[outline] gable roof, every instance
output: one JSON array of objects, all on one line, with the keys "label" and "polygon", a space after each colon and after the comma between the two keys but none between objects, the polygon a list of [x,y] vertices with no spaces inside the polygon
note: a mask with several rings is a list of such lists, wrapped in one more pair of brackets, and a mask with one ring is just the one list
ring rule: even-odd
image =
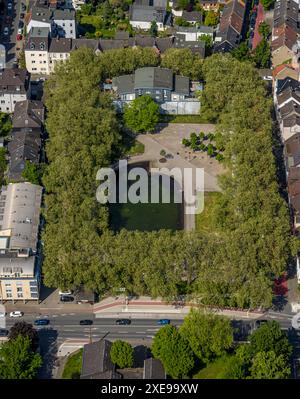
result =
[{"label": "gable roof", "polygon": [[287,87],[286,89],[277,94],[277,102],[279,107],[286,102],[291,101],[295,101],[295,102],[300,104],[300,89],[294,89],[290,87]]},{"label": "gable roof", "polygon": [[40,128],[44,121],[44,107],[42,102],[38,101],[28,100],[24,100],[26,101],[21,101],[16,103],[13,117],[13,128],[21,128],[25,127],[30,128]]},{"label": "gable roof", "polygon": [[134,84],[135,89],[144,88],[164,88],[172,90],[173,86],[173,73],[170,69],[157,67],[146,67],[144,68],[140,68],[136,69],[135,73]]},{"label": "gable roof", "polygon": [[40,136],[41,132],[39,129],[32,129],[24,128],[17,131],[12,131],[12,139],[8,145],[8,149],[10,156],[8,175],[10,179],[17,180],[22,180],[22,173],[25,167],[26,161],[29,161],[36,164],[39,162],[41,145],[41,140]]},{"label": "gable roof", "polygon": [[187,21],[191,22],[195,22],[201,23],[202,21],[202,13],[198,11],[193,11],[187,12],[189,11],[184,10],[182,14],[182,18]]},{"label": "gable roof", "polygon": [[112,362],[110,358],[110,352],[112,344],[110,341],[104,339],[99,341],[85,345],[84,344],[82,362],[81,379],[95,379],[93,378],[101,379],[112,378],[115,372],[115,366]]},{"label": "gable roof", "polygon": [[293,101],[290,101],[290,102],[286,104],[280,108],[280,115],[282,119],[283,119],[289,116],[295,115],[299,116],[300,114],[300,105],[299,105]]},{"label": "gable roof", "polygon": [[285,26],[282,31],[280,35],[276,39],[271,42],[271,46],[272,52],[276,51],[277,50],[283,46],[285,46],[291,50],[297,39],[297,35],[296,31],[292,29],[288,26]]},{"label": "gable roof", "polygon": [[29,86],[29,82],[30,76],[26,69],[7,69],[7,68],[2,71],[0,71],[0,91],[11,92],[26,93],[27,90]]},{"label": "gable roof", "polygon": [[144,373],[143,378],[146,379],[166,379],[166,374],[163,366],[160,360],[152,358],[149,358],[144,360]]},{"label": "gable roof", "polygon": [[296,89],[300,89],[300,82],[296,80],[289,77],[287,77],[283,79],[278,79],[276,83],[276,91],[277,95],[288,88]]}]

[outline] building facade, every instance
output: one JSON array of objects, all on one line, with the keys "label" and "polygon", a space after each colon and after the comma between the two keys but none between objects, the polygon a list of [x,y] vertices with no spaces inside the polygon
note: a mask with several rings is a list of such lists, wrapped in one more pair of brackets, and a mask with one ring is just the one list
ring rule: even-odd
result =
[{"label": "building facade", "polygon": [[0,71],[0,111],[7,113],[13,113],[15,108],[15,104],[19,102],[27,99],[30,95],[30,76],[26,69],[5,69],[2,71]]}]

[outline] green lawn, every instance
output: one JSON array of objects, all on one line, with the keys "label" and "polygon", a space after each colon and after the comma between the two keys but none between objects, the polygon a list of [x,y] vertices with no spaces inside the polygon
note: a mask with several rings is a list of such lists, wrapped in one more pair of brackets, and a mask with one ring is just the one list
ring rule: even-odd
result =
[{"label": "green lawn", "polygon": [[[172,202],[174,190],[173,183],[171,186],[171,193],[170,195],[171,203],[150,203],[151,184],[149,179],[148,191],[149,197],[149,203],[140,203],[134,204],[129,202],[125,204],[110,204],[110,223],[113,230],[118,232],[122,227],[128,230],[151,231],[156,231],[162,229],[169,229],[173,230],[182,229],[182,204]],[[162,186],[160,183],[159,187],[160,199],[162,194]],[[168,185],[164,188],[169,191]],[[159,183],[154,183],[155,186]]]},{"label": "green lawn", "polygon": [[79,379],[81,371],[82,361],[82,357],[83,349],[80,349],[80,351],[72,355],[70,355],[66,363],[62,376],[63,379]]},{"label": "green lawn", "polygon": [[223,379],[223,374],[225,366],[230,359],[231,358],[229,355],[222,357],[209,364],[204,368],[197,373],[198,374],[195,374],[193,378],[198,379]]},{"label": "green lawn", "polygon": [[135,140],[132,146],[126,151],[125,155],[134,156],[134,155],[143,154],[145,150],[145,148],[144,144],[140,143],[139,141]]},{"label": "green lawn", "polygon": [[204,197],[204,209],[202,213],[196,215],[196,229],[197,231],[205,233],[214,231],[216,228],[213,217],[214,215],[214,207],[217,200],[222,194],[218,192],[205,192]]},{"label": "green lawn", "polygon": [[166,122],[165,123],[169,122],[172,123],[209,123],[209,121],[201,115],[160,115],[160,122],[162,123]]}]

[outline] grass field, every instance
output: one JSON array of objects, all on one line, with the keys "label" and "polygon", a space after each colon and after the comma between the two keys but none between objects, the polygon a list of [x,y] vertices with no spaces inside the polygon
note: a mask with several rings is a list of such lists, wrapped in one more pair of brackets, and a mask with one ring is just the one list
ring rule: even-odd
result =
[{"label": "grass field", "polygon": [[82,357],[83,349],[80,349],[80,351],[72,355],[70,355],[66,363],[62,376],[63,379],[79,379],[81,371],[82,361]]},{"label": "grass field", "polygon": [[215,230],[216,230],[216,228],[214,220],[214,207],[218,199],[222,194],[218,192],[205,192],[204,197],[204,209],[202,213],[196,215],[196,230],[200,232],[211,232]]},{"label": "grass field", "polygon": [[131,147],[126,151],[126,155],[132,156],[136,155],[143,154],[145,150],[145,148],[144,144],[140,143],[139,141],[135,140],[135,141]]},{"label": "grass field", "polygon": [[230,359],[230,356],[224,356],[207,365],[206,367],[201,370],[196,374],[194,376],[195,379],[223,379],[223,374],[225,366]]},{"label": "grass field", "polygon": [[[150,199],[148,203],[140,203],[134,204],[129,202],[125,204],[111,204],[110,209],[110,223],[113,230],[118,232],[122,227],[128,230],[151,231],[156,231],[162,229],[178,230],[183,228],[182,223],[182,204],[174,203],[150,203]],[[148,192],[150,196],[151,186],[150,181],[149,179]],[[161,199],[162,188],[161,183],[159,187],[160,197]],[[173,197],[173,191],[171,185],[171,202]]]},{"label": "grass field", "polygon": [[172,123],[209,123],[209,121],[201,115],[160,115],[160,121],[158,122],[165,123],[169,122]]}]

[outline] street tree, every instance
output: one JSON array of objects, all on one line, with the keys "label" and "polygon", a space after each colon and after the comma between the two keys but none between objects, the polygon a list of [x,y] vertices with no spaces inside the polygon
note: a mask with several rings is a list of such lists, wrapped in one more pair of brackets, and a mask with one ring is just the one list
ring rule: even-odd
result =
[{"label": "street tree", "polygon": [[154,357],[160,359],[165,369],[167,374],[174,378],[180,378],[187,377],[194,366],[194,355],[187,340],[181,335],[175,326],[167,325],[159,330],[154,337],[151,350]]},{"label": "street tree", "polygon": [[289,364],[283,355],[278,355],[273,351],[266,352],[258,352],[253,359],[252,364],[250,371],[251,371],[251,377],[249,378],[256,379],[288,379],[291,375],[291,368]]},{"label": "street tree", "polygon": [[14,340],[20,335],[24,337],[28,337],[30,339],[31,343],[31,347],[33,351],[36,351],[38,347],[39,341],[37,330],[33,328],[32,324],[28,323],[24,321],[17,321],[11,328],[9,332],[9,336],[8,336],[10,340]]},{"label": "street tree", "polygon": [[131,345],[127,342],[120,340],[116,340],[118,341],[113,342],[110,352],[110,356],[113,363],[117,365],[120,368],[126,368],[133,367],[134,358],[133,353],[133,349]]},{"label": "street tree", "polygon": [[30,338],[27,336],[18,335],[15,339],[11,339],[0,346],[0,379],[32,379],[36,378],[37,373],[42,364],[42,360],[40,354],[33,352],[31,346],[32,344]]},{"label": "street tree", "polygon": [[190,346],[194,353],[203,363],[207,363],[215,357],[218,357],[226,353],[227,350],[230,349],[233,343],[233,330],[230,323],[230,319],[197,309],[192,309],[189,314],[185,318],[180,330],[180,334],[189,342]]}]

